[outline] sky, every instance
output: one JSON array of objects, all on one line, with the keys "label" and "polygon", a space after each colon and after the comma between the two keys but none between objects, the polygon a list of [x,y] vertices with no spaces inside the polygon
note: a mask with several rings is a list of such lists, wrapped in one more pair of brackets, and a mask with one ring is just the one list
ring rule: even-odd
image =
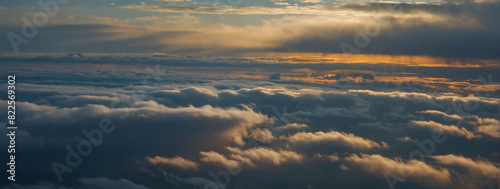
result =
[{"label": "sky", "polygon": [[[498,188],[500,177],[500,94],[500,23],[500,0],[395,1],[331,0],[203,0],[101,1],[51,0],[29,1],[21,0],[0,2],[0,68],[2,93],[7,94],[7,75],[16,75],[16,179],[15,183],[6,179],[9,173],[3,171],[0,188],[98,189],[109,188],[151,189],[164,188],[232,189],[275,188],[319,189],[328,188]],[[8,118],[0,117],[1,148],[8,147]],[[8,104],[8,95],[1,95],[0,104]],[[1,159],[4,164],[10,154],[4,152]],[[7,108],[0,108],[0,114],[7,115]]]}]

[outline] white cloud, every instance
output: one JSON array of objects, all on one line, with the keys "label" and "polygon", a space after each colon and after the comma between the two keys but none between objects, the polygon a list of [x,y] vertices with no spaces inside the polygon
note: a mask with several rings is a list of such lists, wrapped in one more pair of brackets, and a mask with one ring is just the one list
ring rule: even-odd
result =
[{"label": "white cloud", "polygon": [[322,160],[327,160],[333,163],[334,162],[339,162],[340,160],[340,158],[338,154],[336,153],[329,155],[318,154],[314,154],[314,157],[318,158]]},{"label": "white cloud", "polygon": [[444,112],[436,110],[428,110],[424,111],[420,111],[416,113],[432,114],[442,116],[447,120],[451,120],[449,121],[456,120],[462,120],[464,119],[460,116],[456,114],[454,114],[450,115]]},{"label": "white cloud", "polygon": [[404,137],[395,138],[399,141],[406,142],[413,142],[413,141],[410,137],[406,136]]},{"label": "white cloud", "polygon": [[239,167],[240,167],[240,162],[234,160],[228,159],[225,156],[213,151],[209,151],[207,152],[200,152],[201,156],[203,156],[199,159],[203,162],[208,163],[214,163],[234,170],[235,169]]},{"label": "white cloud", "polygon": [[217,152],[212,151],[206,152],[200,152],[201,156],[201,161],[208,163],[214,163],[234,170],[244,165],[251,167],[255,167],[269,165],[280,165],[288,163],[297,162],[302,162],[305,158],[305,156],[292,151],[282,150],[278,150],[276,151],[272,149],[263,147],[256,147],[243,150],[235,147],[225,147],[229,152],[227,157]]},{"label": "white cloud", "polygon": [[476,122],[468,122],[474,124],[474,130],[472,131],[467,129],[463,127],[458,127],[454,125],[446,125],[432,121],[410,121],[410,124],[414,126],[427,128],[436,130],[440,130],[448,134],[459,136],[463,136],[469,139],[488,137],[496,138],[500,138],[500,123],[498,120],[489,118],[480,118],[476,116],[468,116],[468,118],[473,118]]},{"label": "white cloud", "polygon": [[250,160],[253,165],[264,164],[279,165],[287,163],[296,162],[300,162],[304,160],[305,156],[292,151],[282,150],[278,150],[276,151],[272,149],[263,147],[253,148],[243,150],[238,148],[230,147],[225,148],[231,153],[231,157],[237,157],[237,158]]},{"label": "white cloud", "polygon": [[298,130],[307,129],[311,128],[306,124],[300,123],[289,123],[283,126],[275,128],[281,131],[282,130],[291,130],[293,129]]},{"label": "white cloud", "polygon": [[448,170],[440,168],[435,168],[423,162],[416,160],[410,160],[406,163],[405,163],[398,159],[393,159],[387,158],[377,154],[370,155],[368,154],[364,154],[358,155],[354,154],[350,156],[343,159],[343,162],[353,165],[358,167],[365,172],[377,177],[386,179],[385,178],[384,174],[391,173],[395,175],[408,174],[407,179],[421,184],[430,186],[434,187],[443,186],[451,184],[450,173]]},{"label": "white cloud", "polygon": [[197,163],[190,160],[185,159],[179,156],[171,157],[173,158],[156,156],[152,158],[150,157],[146,157],[146,160],[150,163],[154,165],[167,165],[187,170],[193,169],[196,170],[200,167],[199,166]]},{"label": "white cloud", "polygon": [[500,138],[500,121],[495,119],[487,118],[479,118],[478,121],[477,131],[483,135],[495,138]]},{"label": "white cloud", "polygon": [[458,128],[457,126],[451,125],[445,125],[432,121],[411,121],[410,124],[414,126],[422,127],[431,129],[435,130],[439,130],[445,132],[445,133],[457,136],[463,136],[467,138],[468,139],[477,138],[478,136],[473,133],[465,128]]},{"label": "white cloud", "polygon": [[251,137],[256,140],[265,143],[269,143],[277,138],[273,136],[272,132],[268,129],[255,129],[257,130],[252,130],[250,136]]},{"label": "white cloud", "polygon": [[117,188],[130,189],[149,189],[143,185],[139,185],[132,182],[128,180],[124,179],[113,180],[106,178],[101,177],[99,178],[85,178],[79,179],[80,182],[86,186],[90,188],[99,189]]},{"label": "white cloud", "polygon": [[[486,159],[482,159],[480,158],[476,161],[469,158],[458,155],[449,154],[447,155],[430,156],[434,159],[440,164],[447,167],[454,168],[458,167],[457,171],[463,175],[463,181],[467,183],[468,187],[475,188],[481,188],[484,186],[493,185],[498,183],[498,178],[500,178],[500,168],[494,163]],[[465,169],[467,171],[463,171],[461,168]]]},{"label": "white cloud", "polygon": [[350,147],[356,149],[363,149],[380,148],[385,149],[390,147],[384,142],[379,143],[354,135],[355,134],[333,131],[325,132],[319,131],[314,133],[306,132],[300,132],[291,136],[287,137],[281,137],[291,143],[296,144],[324,143],[329,143],[337,145]]}]

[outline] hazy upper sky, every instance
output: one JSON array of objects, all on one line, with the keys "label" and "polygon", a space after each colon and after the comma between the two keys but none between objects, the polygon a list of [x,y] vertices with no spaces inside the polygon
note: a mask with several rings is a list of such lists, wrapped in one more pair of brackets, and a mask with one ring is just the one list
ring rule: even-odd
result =
[{"label": "hazy upper sky", "polygon": [[[22,29],[24,19],[33,23],[33,15],[44,9],[30,1],[9,1],[0,3],[1,34],[5,36],[10,32],[23,37],[28,41],[16,45],[20,53],[156,53],[186,56],[245,57],[275,57],[272,53],[283,53],[279,56],[309,57],[315,55],[334,55],[337,60],[345,62],[351,61],[338,54],[345,53],[389,55],[382,60],[387,62],[393,56],[409,56],[417,58],[443,58],[449,62],[462,63],[466,61],[484,65],[498,65],[499,53],[500,25],[496,19],[500,17],[498,1],[409,1],[404,3],[389,1],[328,1],[314,0],[292,1],[265,0],[253,1],[183,1],[179,0],[167,1],[71,1],[61,5],[55,17],[48,17],[48,25],[40,27],[32,39],[23,36]],[[3,37],[0,41],[0,52],[11,53],[15,50],[10,44],[9,38]]]}]

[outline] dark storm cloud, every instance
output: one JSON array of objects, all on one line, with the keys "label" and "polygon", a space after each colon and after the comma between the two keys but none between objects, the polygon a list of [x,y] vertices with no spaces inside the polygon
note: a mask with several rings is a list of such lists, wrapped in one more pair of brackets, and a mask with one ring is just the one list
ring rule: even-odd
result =
[{"label": "dark storm cloud", "polygon": [[[341,53],[345,52],[338,46],[343,42],[351,45],[357,49],[358,53],[398,55],[424,55],[453,58],[469,58],[496,59],[500,58],[500,37],[496,34],[500,32],[500,26],[494,18],[500,17],[498,10],[500,6],[500,2],[490,3],[474,3],[454,4],[450,3],[432,4],[397,4],[385,3],[381,4],[349,5],[344,6],[345,8],[363,12],[389,12],[387,16],[382,19],[365,20],[366,22],[346,31],[341,32],[342,28],[321,28],[315,31],[324,35],[305,35],[283,42],[281,46],[272,50],[283,52],[312,52]],[[430,13],[430,23],[421,18],[405,18],[406,15],[417,14]],[[377,27],[381,30],[379,35],[370,35],[365,28],[370,28],[373,32]],[[433,20],[445,19],[448,25],[435,23]],[[476,26],[460,26],[468,22],[473,22]],[[357,39],[361,45],[354,44]],[[397,10],[389,9],[396,6]]]}]

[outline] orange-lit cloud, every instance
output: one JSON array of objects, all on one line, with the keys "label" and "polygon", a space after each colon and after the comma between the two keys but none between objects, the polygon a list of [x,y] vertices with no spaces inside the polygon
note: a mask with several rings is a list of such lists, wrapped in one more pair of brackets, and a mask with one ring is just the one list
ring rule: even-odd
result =
[{"label": "orange-lit cloud", "polygon": [[482,160],[480,159],[476,161],[469,158],[458,155],[449,154],[447,155],[430,156],[434,159],[440,164],[448,166],[458,166],[467,169],[468,174],[472,175],[476,177],[485,177],[494,180],[500,178],[500,168],[490,161],[486,160]]},{"label": "orange-lit cloud", "polygon": [[191,169],[196,170],[200,167],[199,166],[197,163],[190,160],[185,159],[179,156],[171,157],[173,158],[156,156],[152,158],[150,157],[146,157],[146,161],[154,165],[166,165],[183,169],[189,170]]},{"label": "orange-lit cloud", "polygon": [[299,162],[303,161],[305,158],[305,156],[292,151],[282,150],[274,150],[269,148],[261,147],[252,148],[243,150],[235,147],[225,147],[230,153],[227,157],[219,153],[213,151],[207,152],[200,152],[202,156],[201,161],[208,163],[214,163],[220,165],[225,166],[229,168],[234,169],[238,168],[244,165],[252,167],[260,166],[265,165],[281,165],[286,163]]},{"label": "orange-lit cloud", "polygon": [[371,174],[377,177],[385,178],[384,174],[403,175],[409,175],[404,178],[421,184],[434,187],[443,186],[448,186],[451,184],[450,173],[448,170],[440,168],[436,168],[424,162],[416,160],[410,160],[406,163],[405,163],[398,159],[393,159],[387,158],[377,154],[362,154],[360,155],[354,154],[350,156],[343,159],[343,161],[350,165],[355,166],[367,173]]},{"label": "orange-lit cloud", "polygon": [[304,132],[300,132],[296,134],[292,135],[288,137],[282,137],[289,142],[295,144],[299,144],[322,143],[331,143],[336,145],[345,146],[356,149],[362,149],[381,148],[386,149],[390,147],[384,142],[379,143],[351,134],[340,132],[333,131],[325,132],[319,131],[314,133]]},{"label": "orange-lit cloud", "polygon": [[480,136],[475,135],[472,131],[467,130],[467,129],[462,127],[460,128],[456,126],[452,125],[445,125],[432,121],[411,121],[410,124],[415,126],[427,128],[434,130],[438,130],[448,134],[459,136],[463,136],[469,139],[475,138]]},{"label": "orange-lit cloud", "polygon": [[481,188],[487,186],[493,186],[498,183],[498,179],[500,176],[500,169],[497,164],[493,162],[486,159],[480,158],[476,160],[469,158],[465,157],[461,155],[447,154],[449,155],[444,155],[430,156],[439,164],[448,168],[456,170],[457,173],[460,174],[460,181],[468,188]]}]

